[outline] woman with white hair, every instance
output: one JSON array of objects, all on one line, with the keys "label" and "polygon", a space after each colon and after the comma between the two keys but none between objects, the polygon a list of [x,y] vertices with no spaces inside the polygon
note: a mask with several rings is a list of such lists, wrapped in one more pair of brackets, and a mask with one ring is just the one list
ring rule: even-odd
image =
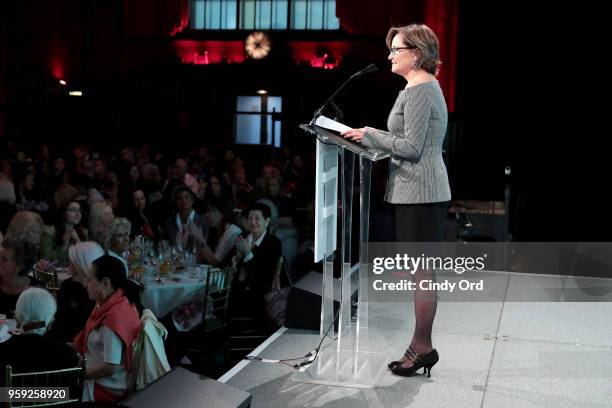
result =
[{"label": "woman with white hair", "polygon": [[67,344],[54,342],[44,336],[52,322],[56,309],[56,302],[52,295],[46,290],[39,288],[30,288],[21,293],[16,305],[15,316],[18,326],[18,333],[5,342],[0,344],[0,384],[5,384],[5,366],[10,365],[15,373],[52,370],[75,367],[79,364],[79,360],[74,349]]},{"label": "woman with white hair", "polygon": [[130,248],[130,239],[131,223],[127,218],[121,217],[116,217],[111,223],[108,229],[106,237],[104,241],[104,248],[108,254],[120,260],[124,264],[127,275],[128,270],[127,255]]},{"label": "woman with white hair", "polygon": [[58,309],[52,329],[49,331],[48,336],[56,340],[69,342],[82,330],[94,306],[94,302],[89,299],[86,288],[87,284],[87,275],[93,261],[103,255],[104,251],[100,245],[95,242],[85,240],[69,247],[68,251],[69,267],[72,277],[63,281],[58,294]]}]

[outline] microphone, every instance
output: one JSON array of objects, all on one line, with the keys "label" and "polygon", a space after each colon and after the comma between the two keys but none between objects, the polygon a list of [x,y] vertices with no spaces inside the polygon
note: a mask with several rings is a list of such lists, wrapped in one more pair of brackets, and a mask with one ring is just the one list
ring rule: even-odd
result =
[{"label": "microphone", "polygon": [[372,63],[365,68],[358,72],[353,75],[352,77],[356,77],[364,74],[369,73],[377,72],[378,70],[376,64]]},{"label": "microphone", "polygon": [[319,109],[315,112],[310,124],[313,125],[318,117],[320,116],[322,112],[330,103],[337,94],[352,80],[364,74],[378,71],[377,66],[373,63],[365,68],[357,72],[350,77],[331,95]]}]

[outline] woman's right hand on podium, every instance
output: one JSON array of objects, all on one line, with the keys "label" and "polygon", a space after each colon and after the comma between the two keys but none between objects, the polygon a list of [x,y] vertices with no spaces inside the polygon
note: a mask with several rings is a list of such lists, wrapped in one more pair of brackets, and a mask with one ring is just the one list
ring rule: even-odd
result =
[{"label": "woman's right hand on podium", "polygon": [[361,143],[365,133],[367,129],[367,127],[362,127],[364,128],[354,129],[350,129],[341,133],[342,136],[346,138],[351,139],[356,142]]}]

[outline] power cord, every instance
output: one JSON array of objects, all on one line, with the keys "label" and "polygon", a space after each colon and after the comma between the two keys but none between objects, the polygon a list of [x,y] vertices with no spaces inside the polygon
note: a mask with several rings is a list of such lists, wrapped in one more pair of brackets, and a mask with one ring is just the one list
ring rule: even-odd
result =
[{"label": "power cord", "polygon": [[[315,362],[318,356],[321,347],[323,342],[328,335],[329,332],[334,325],[339,315],[340,310],[339,308],[335,315],[333,320],[330,325],[325,332],[318,345],[314,350],[308,353],[301,357],[285,359],[266,359],[256,356],[247,356],[242,359],[252,361],[258,361],[268,363],[278,363],[283,364],[296,369],[309,365]],[[302,360],[307,359],[301,362],[293,364],[287,363],[291,361]],[[337,338],[333,338],[334,341]]]}]

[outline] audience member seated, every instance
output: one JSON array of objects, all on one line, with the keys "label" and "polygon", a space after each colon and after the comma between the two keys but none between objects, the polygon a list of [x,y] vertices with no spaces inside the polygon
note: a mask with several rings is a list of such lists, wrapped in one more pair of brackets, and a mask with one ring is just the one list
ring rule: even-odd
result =
[{"label": "audience member seated", "polygon": [[205,146],[201,146],[198,150],[197,156],[195,159],[198,163],[200,167],[200,174],[203,175],[209,174],[211,168],[214,164],[214,158],[209,155],[209,149]]},{"label": "audience member seated", "polygon": [[11,219],[17,211],[15,205],[16,197],[13,183],[9,179],[0,180],[0,232],[6,232],[9,223]]},{"label": "audience member seated", "polygon": [[274,163],[267,163],[263,165],[261,174],[256,181],[255,186],[255,190],[260,194],[266,194],[266,183],[268,179],[273,178],[277,178],[281,181],[280,170]]},{"label": "audience member seated", "polygon": [[16,204],[17,210],[25,210],[41,212],[45,212],[49,209],[49,205],[43,200],[40,188],[35,187],[35,173],[29,172],[23,175],[23,179],[19,181],[18,195]]},{"label": "audience member seated", "polygon": [[131,207],[126,214],[132,226],[131,231],[131,236],[132,238],[137,235],[141,235],[156,241],[159,239],[158,226],[154,221],[152,209],[147,204],[147,200],[144,191],[141,189],[135,189],[131,195]]},{"label": "audience member seated", "polygon": [[132,205],[132,193],[136,190],[141,190],[142,186],[141,173],[139,168],[135,163],[129,167],[129,172],[126,174],[119,174],[120,178],[121,178],[119,186],[119,196],[120,208],[123,214],[130,212]]},{"label": "audience member seated", "polygon": [[85,354],[87,361],[86,383],[84,393],[84,401],[94,401],[98,403],[116,403],[126,396],[128,389],[128,373],[131,367],[133,343],[138,337],[141,325],[139,315],[142,311],[139,298],[140,294],[138,285],[128,279],[124,265],[117,259],[109,255],[104,255],[94,261],[89,271],[87,290],[90,299],[97,303],[84,328],[74,339],[74,344],[77,351]]},{"label": "audience member seated", "polygon": [[75,367],[79,365],[79,359],[73,348],[65,343],[57,343],[44,336],[51,324],[56,310],[56,302],[52,295],[46,290],[39,288],[29,288],[21,293],[16,303],[15,316],[18,326],[18,331],[5,342],[0,344],[0,385],[4,385],[6,380],[5,375],[5,366],[10,365],[14,373],[38,372],[49,370],[56,370]]},{"label": "audience member seated", "polygon": [[132,165],[136,164],[136,160],[133,149],[129,147],[125,147],[121,149],[120,158],[113,161],[111,166],[111,170],[117,174],[128,174],[129,170]]},{"label": "audience member seated", "polygon": [[126,272],[129,270],[127,260],[128,254],[130,247],[130,236],[131,224],[126,218],[118,217],[113,219],[107,232],[107,238],[105,239],[104,248],[108,254],[120,260],[124,265]]},{"label": "audience member seated", "polygon": [[83,161],[83,173],[77,173],[74,178],[74,181],[77,186],[83,190],[83,192],[88,191],[92,188],[100,190],[102,186],[101,179],[97,176],[96,171],[96,165],[93,159],[88,159]]},{"label": "audience member seated", "polygon": [[53,227],[49,227],[44,224],[41,216],[37,213],[30,211],[19,211],[14,215],[9,224],[5,238],[17,241],[23,240],[31,244],[34,249],[34,256],[36,259],[36,265],[42,269],[48,269],[49,263],[48,259],[51,257],[53,246]]},{"label": "audience member seated", "polygon": [[214,176],[210,176],[207,183],[205,183],[204,193],[201,197],[202,200],[206,201],[214,199],[218,199],[223,198],[227,199],[229,196],[227,192],[227,188],[221,183],[221,179],[219,177],[212,175]]},{"label": "audience member seated", "polygon": [[[58,208],[64,203],[68,201],[72,201],[77,199],[80,195],[79,190],[71,183],[71,179],[70,174],[68,170],[60,170],[58,177],[58,182],[59,184],[55,191],[53,196],[55,207]],[[60,162],[63,166],[63,160],[59,158]]]},{"label": "audience member seated", "polygon": [[94,169],[96,184],[95,188],[101,189],[101,187],[103,180],[105,173],[106,175],[107,169],[107,165],[106,160],[102,158],[99,158],[94,160],[95,166],[95,171]]},{"label": "audience member seated", "polygon": [[[158,219],[165,221],[169,214],[175,210],[176,193],[178,189],[185,186],[182,175],[176,165],[172,164],[167,169],[166,178],[164,182],[161,191],[162,194],[160,199],[156,201],[153,206],[154,212]],[[195,201],[195,196],[193,198]]]},{"label": "audience member seated", "polygon": [[295,200],[285,194],[282,190],[282,186],[280,177],[270,177],[265,180],[265,194],[261,197],[271,200],[276,206],[278,212],[277,227],[290,227],[294,225],[294,220],[296,213],[296,205]]},{"label": "audience member seated", "polygon": [[[224,153],[223,160],[220,164],[219,169],[220,173],[225,177],[229,177],[234,172],[235,168],[234,166],[236,157],[232,149],[226,149]],[[227,182],[232,181],[228,179]]]},{"label": "audience member seated", "polygon": [[81,225],[82,217],[82,210],[79,202],[75,201],[70,201],[60,207],[55,225],[53,247],[52,253],[50,259],[56,261],[61,265],[67,264],[68,258],[68,250],[69,246],[87,240],[87,230]]},{"label": "audience member seated", "polygon": [[228,307],[229,317],[251,317],[259,321],[260,327],[266,326],[267,320],[265,312],[264,295],[271,290],[272,282],[278,260],[281,255],[281,242],[268,231],[271,215],[269,207],[261,203],[257,203],[248,209],[248,225],[249,233],[246,238],[238,237],[236,241],[236,260],[239,268],[233,280]]},{"label": "audience member seated", "polygon": [[304,181],[303,166],[303,162],[302,157],[298,154],[294,154],[291,160],[291,164],[285,169],[283,176],[284,180],[288,183],[295,183],[297,187],[301,187],[301,186]]},{"label": "audience member seated", "polygon": [[72,276],[62,282],[57,298],[58,304],[58,308],[54,323],[48,334],[48,336],[56,340],[61,341],[71,342],[78,333],[83,329],[95,303],[89,299],[88,294],[86,289],[88,272],[91,267],[93,261],[103,255],[104,251],[100,245],[91,241],[86,241],[70,246],[68,250],[69,268]]},{"label": "audience member seated", "polygon": [[[256,203],[260,203],[265,205],[269,207],[271,216],[270,217],[270,222],[268,226],[268,231],[274,233],[276,230],[278,225],[277,224],[278,216],[279,214],[277,206],[270,200],[265,198],[262,198],[256,201]],[[241,220],[243,224],[241,225],[247,230],[249,229],[248,224],[248,213],[245,213]]]},{"label": "audience member seated", "polygon": [[104,201],[94,203],[90,208],[89,221],[89,238],[103,246],[111,223],[114,218],[114,212],[109,202]]},{"label": "audience member seated", "polygon": [[43,287],[42,283],[36,279],[28,275],[36,261],[36,248],[31,244],[23,240],[18,241],[7,238],[3,240],[0,252],[0,314],[4,314],[11,319],[14,314],[16,302],[20,294],[31,286]]},{"label": "audience member seated", "polygon": [[89,150],[84,144],[80,144],[73,147],[74,163],[73,161],[74,167],[74,174],[85,173],[84,166],[85,161],[90,159]]},{"label": "audience member seated", "polygon": [[62,174],[66,169],[65,161],[63,157],[59,156],[53,160],[53,167],[51,170],[51,175],[50,175],[53,185],[54,190],[61,184],[62,180]]},{"label": "audience member seated", "polygon": [[233,254],[236,240],[240,235],[242,231],[239,227],[231,223],[233,215],[228,201],[223,199],[216,199],[208,202],[207,207],[206,218],[210,228],[210,233],[208,237],[203,236],[200,229],[190,224],[190,231],[198,248],[198,259],[214,267],[224,266],[229,263]]},{"label": "audience member seated", "polygon": [[162,199],[162,188],[161,175],[158,166],[154,164],[150,163],[142,166],[141,170],[142,176],[142,180],[143,190],[146,194],[147,202],[151,208],[158,201]]},{"label": "audience member seated", "polygon": [[310,199],[313,194],[311,194],[311,190],[314,186],[313,182],[307,179],[307,175],[304,168],[304,163],[301,156],[298,154],[294,154],[289,167],[284,172],[283,177],[287,191],[296,202],[298,206],[303,206]]},{"label": "audience member seated", "polygon": [[46,228],[40,215],[31,211],[19,211],[12,218],[7,228],[6,235],[6,239],[19,240],[24,240],[33,245],[37,251],[40,250],[45,252],[45,248],[41,248],[48,245],[47,252],[50,252],[51,232]]},{"label": "audience member seated", "polygon": [[244,167],[236,166],[233,182],[231,186],[232,196],[235,202],[235,207],[243,210],[247,208],[253,202],[254,194],[254,189],[247,181],[246,176],[246,172]]},{"label": "audience member seated", "polygon": [[187,160],[183,158],[180,158],[175,161],[175,166],[178,171],[181,178],[186,186],[189,187],[195,196],[199,196],[199,189],[200,187],[196,177],[188,172],[188,164]]},{"label": "audience member seated", "polygon": [[[196,227],[200,229],[203,236],[207,236],[209,227],[203,215],[197,213],[194,209],[194,194],[187,186],[177,187],[173,195],[174,197],[175,213],[166,220],[165,227],[165,231],[166,239],[174,246],[180,243],[188,247],[193,244],[193,238],[191,232]],[[195,224],[191,227],[188,227],[189,224]]]},{"label": "audience member seated", "polygon": [[119,209],[120,202],[119,199],[119,183],[118,178],[116,174],[112,172],[107,172],[104,176],[101,190],[100,190],[105,200],[109,202],[113,210],[115,211]]},{"label": "audience member seated", "polygon": [[53,194],[55,192],[54,185],[54,181],[51,175],[51,161],[40,161],[37,163],[37,167],[35,183],[38,187],[42,200],[46,202],[50,206],[54,207]]}]

